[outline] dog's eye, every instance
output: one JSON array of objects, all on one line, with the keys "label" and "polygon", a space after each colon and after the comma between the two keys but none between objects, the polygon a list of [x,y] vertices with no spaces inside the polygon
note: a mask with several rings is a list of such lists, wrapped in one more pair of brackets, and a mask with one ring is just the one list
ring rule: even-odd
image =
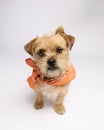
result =
[{"label": "dog's eye", "polygon": [[45,50],[44,49],[40,49],[38,52],[39,57],[40,56],[44,56],[45,54]]},{"label": "dog's eye", "polygon": [[59,47],[55,50],[57,51],[55,52],[62,53],[63,49]]}]

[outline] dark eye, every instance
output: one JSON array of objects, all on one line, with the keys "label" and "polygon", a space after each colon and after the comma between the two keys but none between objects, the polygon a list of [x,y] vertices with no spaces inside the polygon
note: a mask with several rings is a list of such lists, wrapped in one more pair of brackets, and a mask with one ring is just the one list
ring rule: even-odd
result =
[{"label": "dark eye", "polygon": [[55,50],[57,51],[55,52],[62,53],[63,49],[59,47]]},{"label": "dark eye", "polygon": [[40,56],[44,56],[45,54],[45,50],[44,49],[40,49],[38,52],[39,57]]}]

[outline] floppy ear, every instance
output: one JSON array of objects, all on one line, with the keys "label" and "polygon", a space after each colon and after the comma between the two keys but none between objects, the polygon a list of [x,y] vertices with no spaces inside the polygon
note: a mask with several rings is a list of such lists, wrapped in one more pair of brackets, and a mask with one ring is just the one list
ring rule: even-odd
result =
[{"label": "floppy ear", "polygon": [[56,34],[58,33],[61,34],[59,33],[64,33],[64,30],[62,26],[59,26],[56,30]]},{"label": "floppy ear", "polygon": [[71,51],[73,45],[75,41],[75,37],[70,35],[67,35],[64,31],[63,27],[61,25],[58,29],[57,27],[56,34],[59,34],[66,40],[67,46]]},{"label": "floppy ear", "polygon": [[71,50],[73,46],[75,41],[75,37],[70,35],[62,34],[62,35],[66,41],[67,43],[68,48]]},{"label": "floppy ear", "polygon": [[33,42],[34,44],[37,38],[35,38],[32,40],[24,46],[25,51],[31,55],[32,57],[33,55],[32,50]]}]

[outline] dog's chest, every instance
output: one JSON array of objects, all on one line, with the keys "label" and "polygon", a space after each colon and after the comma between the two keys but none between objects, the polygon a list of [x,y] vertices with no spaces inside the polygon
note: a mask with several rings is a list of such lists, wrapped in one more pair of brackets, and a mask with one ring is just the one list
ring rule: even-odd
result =
[{"label": "dog's chest", "polygon": [[55,98],[56,98],[59,93],[60,92],[58,87],[51,86],[49,85],[45,85],[45,86],[41,88],[41,91],[43,95],[49,98],[52,98],[50,97]]}]

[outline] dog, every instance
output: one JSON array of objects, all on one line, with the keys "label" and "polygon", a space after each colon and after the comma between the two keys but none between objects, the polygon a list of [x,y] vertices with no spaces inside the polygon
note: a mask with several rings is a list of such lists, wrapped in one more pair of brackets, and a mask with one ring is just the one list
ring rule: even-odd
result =
[{"label": "dog", "polygon": [[[64,31],[63,26],[62,28],[61,26],[57,28],[54,34],[48,35],[44,35],[40,37],[37,37],[32,40],[24,46],[25,51],[31,55],[33,59],[33,60],[30,62],[34,64],[35,61],[35,65],[31,66],[34,68],[33,66],[35,66],[35,70],[33,68],[33,73],[38,73],[34,80],[32,82],[33,77],[29,77],[28,82],[35,84],[35,87],[33,87],[36,93],[36,99],[34,105],[35,109],[39,109],[43,108],[44,104],[44,96],[50,97],[50,96],[54,95],[55,97],[55,103],[54,108],[55,112],[61,115],[63,115],[65,112],[66,111],[64,106],[63,104],[65,95],[66,95],[68,91],[69,85],[71,81],[75,76],[75,70],[73,66],[72,68],[73,72],[72,73],[73,77],[70,76],[66,76],[68,78],[65,78],[66,71],[69,73],[69,71],[72,65],[69,57],[69,53],[71,50],[75,41],[75,37],[71,35],[66,34]],[[73,78],[72,79],[68,79],[69,77]],[[38,68],[38,72],[35,72],[37,71],[36,69]],[[26,62],[29,62],[29,58],[28,61]],[[37,77],[38,75],[38,79]],[[64,76],[64,80],[63,78]]]}]

